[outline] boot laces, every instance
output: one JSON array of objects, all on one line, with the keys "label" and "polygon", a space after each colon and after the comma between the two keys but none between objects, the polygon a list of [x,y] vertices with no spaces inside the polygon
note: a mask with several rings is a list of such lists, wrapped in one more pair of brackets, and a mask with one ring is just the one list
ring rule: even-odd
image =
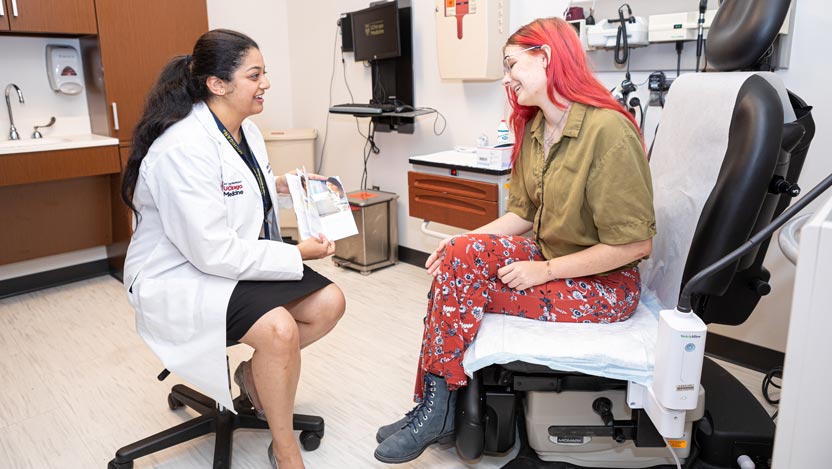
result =
[{"label": "boot laces", "polygon": [[432,413],[432,408],[434,404],[436,385],[435,380],[430,380],[423,399],[419,402],[415,408],[408,412],[409,419],[406,425],[415,433],[419,433],[419,428],[423,427],[423,422],[428,420],[428,414]]}]

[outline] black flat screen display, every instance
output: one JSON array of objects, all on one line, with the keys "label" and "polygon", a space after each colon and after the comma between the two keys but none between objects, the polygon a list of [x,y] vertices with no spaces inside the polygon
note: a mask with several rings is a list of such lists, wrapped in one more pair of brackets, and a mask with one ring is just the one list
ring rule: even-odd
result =
[{"label": "black flat screen display", "polygon": [[355,61],[368,61],[399,57],[401,53],[400,48],[398,2],[392,1],[386,3],[375,5],[363,10],[356,11],[351,14],[353,38],[354,57]]}]

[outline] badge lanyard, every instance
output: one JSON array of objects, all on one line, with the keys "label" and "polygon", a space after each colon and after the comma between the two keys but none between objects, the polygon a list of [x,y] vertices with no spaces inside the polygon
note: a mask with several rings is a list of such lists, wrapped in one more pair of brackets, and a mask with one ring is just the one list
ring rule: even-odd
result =
[{"label": "badge lanyard", "polygon": [[249,152],[244,152],[224,125],[212,111],[215,122],[222,134],[244,161],[246,165],[253,173],[258,183],[263,203],[264,211],[263,230],[265,239],[270,239],[267,217],[268,212],[271,207],[271,202],[262,172],[257,164],[252,151],[246,141],[244,134],[241,129],[241,143],[244,143]]}]

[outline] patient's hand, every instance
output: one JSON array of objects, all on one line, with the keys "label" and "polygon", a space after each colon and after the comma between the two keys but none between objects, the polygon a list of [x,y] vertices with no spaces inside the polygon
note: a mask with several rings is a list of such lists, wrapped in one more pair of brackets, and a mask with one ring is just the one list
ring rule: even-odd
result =
[{"label": "patient's hand", "polygon": [[498,278],[505,284],[511,288],[517,290],[523,290],[535,286],[540,285],[552,280],[549,275],[547,266],[545,261],[517,261],[500,268],[497,273]]},{"label": "patient's hand", "polygon": [[435,251],[431,254],[426,262],[425,267],[427,268],[427,272],[434,277],[440,273],[440,267],[445,254],[445,246],[456,236],[449,236],[441,241]]}]

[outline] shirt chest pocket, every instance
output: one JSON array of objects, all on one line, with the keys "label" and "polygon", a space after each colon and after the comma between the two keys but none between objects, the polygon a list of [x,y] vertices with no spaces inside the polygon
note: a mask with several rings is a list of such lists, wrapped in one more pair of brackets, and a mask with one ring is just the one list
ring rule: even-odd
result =
[{"label": "shirt chest pocket", "polygon": [[543,191],[541,198],[546,212],[562,217],[567,210],[576,203],[582,204],[582,194],[580,174],[580,168],[565,159],[559,160],[555,159],[546,167],[541,179]]},{"label": "shirt chest pocket", "polygon": [[586,157],[583,150],[573,143],[572,139],[565,139],[560,142],[554,157],[551,163],[550,171],[556,172],[559,177],[569,177],[574,178],[584,172],[587,164]]}]

